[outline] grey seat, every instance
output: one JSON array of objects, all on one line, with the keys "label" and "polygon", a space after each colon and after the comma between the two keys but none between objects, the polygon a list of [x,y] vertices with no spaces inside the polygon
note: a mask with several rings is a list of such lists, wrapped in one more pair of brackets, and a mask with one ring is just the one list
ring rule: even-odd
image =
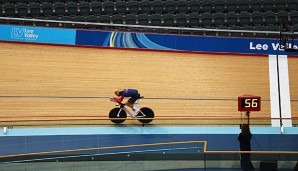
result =
[{"label": "grey seat", "polygon": [[92,2],[91,5],[92,14],[95,15],[101,15],[102,13],[102,3],[98,2]]},{"label": "grey seat", "polygon": [[55,15],[60,17],[65,15],[66,13],[66,11],[65,4],[61,2],[55,2],[54,5]]},{"label": "grey seat", "polygon": [[42,15],[45,17],[49,17],[53,15],[54,14],[53,5],[52,3],[44,2],[44,4],[43,2],[41,6],[42,8]]},{"label": "grey seat", "polygon": [[276,12],[283,11],[287,11],[286,5],[286,1],[284,0],[275,0],[275,8]]},{"label": "grey seat", "polygon": [[126,8],[126,2],[124,1],[116,1],[115,4],[115,12],[118,14],[126,14],[126,10],[127,6]]},{"label": "grey seat", "polygon": [[141,25],[148,25],[149,23],[149,18],[148,14],[139,14],[138,17],[138,24]]},{"label": "grey seat", "polygon": [[[223,36],[224,37],[229,36],[229,32],[225,31],[219,31],[217,32],[218,36]],[[218,26],[217,29],[229,30],[228,29],[230,28],[226,26]]]},{"label": "grey seat", "polygon": [[[256,25],[254,29],[257,31],[267,31],[267,28],[265,26],[259,25],[257,27]],[[267,33],[255,33],[255,37],[262,38],[267,37]]]},{"label": "grey seat", "polygon": [[127,2],[127,4],[128,14],[138,14],[139,12],[139,2],[137,1],[131,1]]},{"label": "grey seat", "polygon": [[200,4],[198,0],[189,0],[189,11],[190,15],[192,13],[200,13],[201,12],[200,8]]},{"label": "grey seat", "polygon": [[129,25],[136,25],[137,21],[137,16],[134,14],[129,14],[125,15],[125,23]]},{"label": "grey seat", "polygon": [[201,0],[201,4],[200,4],[202,8],[202,12],[205,13],[213,13],[213,5],[214,7],[213,1],[207,0]]},{"label": "grey seat", "polygon": [[[85,22],[85,17],[83,16],[74,16],[73,19],[75,22]],[[76,28],[85,28],[86,27],[85,24],[81,24],[75,23],[74,26]]]},{"label": "grey seat", "polygon": [[103,23],[111,23],[111,19],[110,15],[100,15],[98,19],[98,22]]},{"label": "grey seat", "polygon": [[[241,37],[241,30],[242,30],[240,26],[235,26],[237,25],[229,27],[231,31],[232,30],[235,30],[235,32],[230,32],[230,36],[235,37]],[[238,31],[239,29],[239,33]]]},{"label": "grey seat", "polygon": [[289,21],[289,15],[291,15],[287,13],[289,12],[284,11],[280,11],[278,12],[277,13],[277,22],[280,22],[285,19]]},{"label": "grey seat", "polygon": [[177,10],[176,12],[176,1],[174,0],[169,0],[165,1],[165,5],[164,3],[165,9],[165,13],[172,14],[176,14]]},{"label": "grey seat", "polygon": [[188,25],[188,16],[187,15],[183,13],[179,13],[178,15],[177,13],[175,19],[176,17],[176,23],[177,27],[187,27]]},{"label": "grey seat", "polygon": [[67,15],[72,16],[76,16],[78,13],[78,7],[77,3],[73,2],[69,2],[66,4],[67,14]]},{"label": "grey seat", "polygon": [[[98,23],[98,16],[94,15],[90,15],[86,17],[86,21],[90,23]],[[95,29],[99,28],[99,26],[90,24],[88,24],[87,27],[89,29]]]},{"label": "grey seat", "polygon": [[18,3],[17,5],[16,3],[16,8],[18,17],[23,18],[27,17],[29,12],[28,9],[28,5],[24,3]]},{"label": "grey seat", "polygon": [[[73,21],[73,18],[69,16],[63,16],[59,19],[62,21]],[[62,27],[67,28],[72,28],[73,27],[73,23],[62,23]]]},{"label": "grey seat", "polygon": [[197,12],[193,12],[195,13],[190,13],[189,16],[189,26],[195,28],[200,26],[199,21],[200,16],[199,15]]},{"label": "grey seat", "polygon": [[[106,23],[109,24],[113,21],[111,21],[111,16],[109,15],[102,15],[98,16],[98,22],[102,23]],[[99,26],[99,28],[104,29],[110,29],[114,28],[108,25],[104,26]]]},{"label": "grey seat", "polygon": [[152,1],[152,12],[156,14],[162,14],[164,11],[164,2],[161,0],[156,0]]},{"label": "grey seat", "polygon": [[263,0],[263,8],[262,6],[263,10],[264,11],[266,12],[267,11],[275,11],[274,6],[274,1],[272,0]]},{"label": "grey seat", "polygon": [[41,14],[41,7],[39,3],[30,3],[29,5],[30,15],[31,17],[36,18],[40,16]]},{"label": "grey seat", "polygon": [[214,2],[214,12],[216,13],[217,12],[226,13],[226,10],[225,6],[226,8],[225,1],[226,0],[217,0],[215,1]]},{"label": "grey seat", "polygon": [[287,0],[288,9],[291,13],[291,11],[296,11],[298,8],[298,1],[296,0]]},{"label": "grey seat", "polygon": [[162,15],[160,14],[152,14],[150,18],[151,21],[151,25],[156,26],[161,26],[162,24]]},{"label": "grey seat", "polygon": [[124,22],[124,18],[122,14],[116,14],[112,16],[112,23],[115,24],[123,24]]},{"label": "grey seat", "polygon": [[239,15],[239,24],[242,26],[247,26],[251,25],[251,14],[249,12],[243,11],[245,12],[240,12]]},{"label": "grey seat", "polygon": [[188,11],[189,7],[188,1],[186,0],[181,0],[177,1],[176,7],[177,5],[176,9],[177,7],[177,13],[182,13],[186,14],[190,11]]},{"label": "grey seat", "polygon": [[239,12],[246,12],[250,10],[249,8],[250,4],[249,0],[239,0],[238,3],[238,8]]},{"label": "grey seat", "polygon": [[275,13],[272,11],[268,11],[264,13],[264,21],[267,26],[272,25],[276,25],[277,23],[277,21]]},{"label": "grey seat", "polygon": [[[0,15],[2,18],[3,14],[3,6],[4,5],[0,4]],[[2,20],[0,18],[0,23],[2,23]]]},{"label": "grey seat", "polygon": [[263,15],[265,15],[261,12],[259,11],[255,11],[253,12],[252,13],[252,17],[251,15],[252,19],[252,23],[254,26],[258,26],[263,25]]},{"label": "grey seat", "polygon": [[294,24],[296,25],[293,25],[292,29],[294,32],[298,32],[298,24]]},{"label": "grey seat", "polygon": [[263,12],[262,3],[262,1],[258,0],[251,0],[250,5],[250,6],[252,12],[257,11]]},{"label": "grey seat", "polygon": [[23,3],[28,3],[28,0],[14,0],[15,5],[16,4]]},{"label": "grey seat", "polygon": [[228,27],[240,25],[238,23],[238,16],[236,12],[230,12],[226,14],[226,24],[224,25],[230,26]]},{"label": "grey seat", "polygon": [[291,11],[290,16],[290,21],[293,26],[296,25],[298,25],[298,11]]},{"label": "grey seat", "polygon": [[222,12],[217,12],[215,13],[214,14],[214,18],[213,16],[214,20],[214,25],[217,27],[224,26],[225,24],[225,19],[226,21],[225,14]]},{"label": "grey seat", "polygon": [[2,0],[0,1],[1,3],[0,4],[4,4],[3,5],[7,3],[13,3],[13,1],[9,0]]},{"label": "grey seat", "polygon": [[15,17],[16,15],[15,5],[11,3],[5,3],[3,7],[5,15],[5,16],[10,17]]},{"label": "grey seat", "polygon": [[80,15],[87,16],[91,14],[91,10],[90,5],[88,2],[81,2],[80,1],[79,6]]},{"label": "grey seat", "polygon": [[169,27],[174,27],[175,25],[175,15],[173,14],[164,14],[163,17],[164,24],[162,25]]},{"label": "grey seat", "polygon": [[[49,27],[59,27],[59,22],[54,22],[50,21],[52,22],[48,22]],[[59,17],[55,16],[51,16],[46,19],[48,20],[59,21],[60,20]]]},{"label": "grey seat", "polygon": [[237,12],[238,10],[237,0],[227,0],[225,4],[227,6],[225,8],[227,13],[232,12]]},{"label": "grey seat", "polygon": [[212,27],[213,25],[213,17],[211,13],[209,12],[205,12],[207,13],[202,13],[201,15],[201,19],[202,23],[201,23],[203,27],[208,28]]},{"label": "grey seat", "polygon": [[[254,31],[254,30],[253,26],[247,25],[246,25],[242,27],[242,30],[253,31]],[[246,37],[253,37],[254,36],[253,32],[243,32],[243,36]]]},{"label": "grey seat", "polygon": [[151,7],[152,9],[151,4],[149,0],[143,0],[139,2],[140,6],[140,13],[145,14],[150,14],[151,12]]},{"label": "grey seat", "polygon": [[[274,31],[279,32],[280,31],[279,26],[275,25],[269,25],[268,27],[267,25],[267,30],[270,31]],[[276,33],[269,33],[268,32],[267,37],[272,38],[279,38],[280,34],[279,36],[279,33],[275,34]]]},{"label": "grey seat", "polygon": [[104,14],[108,15],[112,15],[115,11],[114,7],[114,3],[111,1],[105,1],[102,3],[103,9]]},{"label": "grey seat", "polygon": [[[34,22],[36,26],[45,27],[47,26],[47,22],[43,21],[36,21]],[[45,20],[45,18],[43,17],[38,17],[35,19],[40,19]]]}]

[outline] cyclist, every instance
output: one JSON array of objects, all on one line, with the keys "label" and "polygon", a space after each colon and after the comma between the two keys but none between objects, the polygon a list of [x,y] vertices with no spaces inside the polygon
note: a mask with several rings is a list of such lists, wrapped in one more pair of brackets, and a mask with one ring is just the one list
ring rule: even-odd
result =
[{"label": "cyclist", "polygon": [[[128,106],[134,111],[135,115],[137,115],[138,114],[140,110],[139,105],[135,103],[137,100],[141,98],[140,93],[135,89],[116,89],[114,92],[117,97],[114,97],[110,98],[111,101],[127,105]],[[125,97],[129,97],[129,99],[123,102],[123,101]]]}]

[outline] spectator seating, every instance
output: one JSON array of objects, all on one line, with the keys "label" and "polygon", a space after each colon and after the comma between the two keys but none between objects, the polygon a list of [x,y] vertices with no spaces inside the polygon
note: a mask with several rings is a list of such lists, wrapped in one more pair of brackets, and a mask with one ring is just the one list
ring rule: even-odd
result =
[{"label": "spectator seating", "polygon": [[[27,18],[48,19],[62,21],[78,21],[76,22],[90,21],[94,22],[96,17],[96,22],[123,24],[130,24],[162,26],[171,27],[210,28],[233,29],[247,29],[258,30],[268,29],[278,31],[281,19],[287,19],[291,24],[292,28],[297,28],[298,22],[297,18],[298,4],[297,0],[212,0],[112,0],[103,0],[101,1],[95,0],[7,0],[2,0],[0,3],[0,15],[4,17],[14,17]],[[22,22],[15,20],[1,20],[0,23],[19,24],[56,27],[79,28],[86,28],[85,24],[77,24],[45,22]],[[226,35],[226,33],[218,32],[217,35]],[[242,33],[241,35],[247,36],[251,36],[251,34]],[[261,34],[254,34],[254,36],[265,36]],[[237,36],[235,32],[228,35]],[[204,33],[209,35],[211,34],[206,32]],[[198,32],[194,34],[202,34]]]}]

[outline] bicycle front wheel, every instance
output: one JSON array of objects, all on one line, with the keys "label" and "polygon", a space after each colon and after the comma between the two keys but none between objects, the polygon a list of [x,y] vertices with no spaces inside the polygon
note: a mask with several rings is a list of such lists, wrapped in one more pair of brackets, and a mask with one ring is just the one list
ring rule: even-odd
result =
[{"label": "bicycle front wheel", "polygon": [[[127,119],[127,115],[125,111],[120,109],[120,108],[115,108],[111,110],[109,114],[109,117],[112,122],[118,124],[123,123],[125,120],[126,117]],[[119,112],[119,110],[121,110],[120,115],[119,113],[119,117],[117,116]],[[124,119],[122,119],[123,117]]]}]

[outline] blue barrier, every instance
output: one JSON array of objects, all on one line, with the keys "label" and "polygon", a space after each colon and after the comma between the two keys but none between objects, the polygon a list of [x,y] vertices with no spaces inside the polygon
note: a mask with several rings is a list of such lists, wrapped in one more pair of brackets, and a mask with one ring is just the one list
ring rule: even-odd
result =
[{"label": "blue barrier", "polygon": [[[286,52],[281,48],[279,40],[269,39],[245,38],[212,37],[196,36],[174,35],[158,34],[142,33],[120,32],[107,32],[97,31],[77,30],[76,39],[76,45],[101,46],[105,47],[128,48],[160,50],[186,51],[197,52],[222,53],[250,54],[262,54],[266,55],[270,54],[287,55],[297,55],[297,53],[290,52]],[[298,45],[291,45],[294,49],[298,49]]]},{"label": "blue barrier", "polygon": [[75,38],[76,30],[66,29],[47,28],[43,28],[24,26],[16,26],[4,25],[0,25],[0,40],[5,41],[27,42],[39,43],[56,44],[71,45],[75,45]]},{"label": "blue barrier", "polygon": [[[278,39],[239,38],[195,36],[161,34],[145,33],[119,32],[110,32],[104,31],[84,30],[49,28],[45,28],[24,26],[0,25],[0,40],[5,41],[28,42],[54,44],[88,46],[103,47],[128,48],[141,49],[159,50],[182,51],[216,53],[252,54],[261,54],[266,55],[270,54],[279,55],[298,55],[294,52],[287,52],[282,49]],[[298,49],[298,45],[289,45],[295,49]]]}]

